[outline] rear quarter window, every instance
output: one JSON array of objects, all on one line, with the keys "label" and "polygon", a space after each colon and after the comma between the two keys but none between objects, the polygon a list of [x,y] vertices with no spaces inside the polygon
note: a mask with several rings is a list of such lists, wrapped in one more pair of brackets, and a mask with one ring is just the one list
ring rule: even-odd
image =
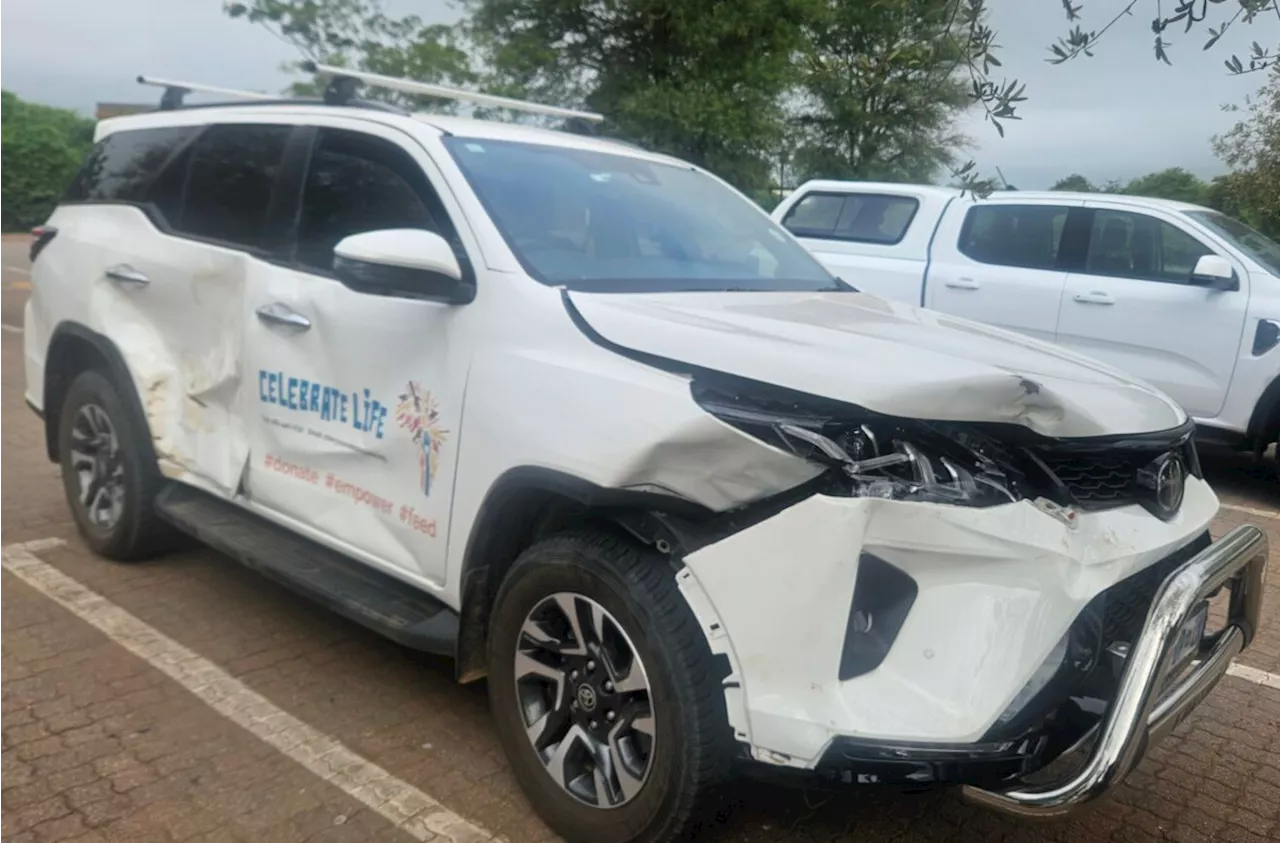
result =
[{"label": "rear quarter window", "polygon": [[796,236],[801,237],[887,245],[899,244],[905,235],[920,205],[914,197],[897,195],[809,193],[792,206],[783,219],[783,225]]},{"label": "rear quarter window", "polygon": [[65,202],[111,202],[134,203],[143,201],[152,182],[170,160],[199,129],[185,126],[121,131],[113,133],[95,144],[64,196]]}]

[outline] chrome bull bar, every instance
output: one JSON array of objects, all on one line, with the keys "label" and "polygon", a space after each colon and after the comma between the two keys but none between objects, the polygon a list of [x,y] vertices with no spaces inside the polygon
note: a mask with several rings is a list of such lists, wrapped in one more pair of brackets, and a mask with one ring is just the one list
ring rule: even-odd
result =
[{"label": "chrome bull bar", "polygon": [[[1069,779],[1042,785],[1021,785],[1003,790],[988,790],[970,786],[962,788],[966,801],[1012,816],[1034,818],[1059,817],[1098,797],[1120,782],[1141,760],[1148,746],[1175,728],[1213,688],[1228,669],[1232,659],[1249,644],[1259,625],[1264,575],[1269,551],[1267,536],[1254,525],[1239,526],[1170,574],[1159,588],[1148,613],[1142,633],[1130,651],[1116,696],[1099,726],[1088,758]],[[1201,603],[1229,583],[1231,590],[1227,624],[1221,631],[1201,641],[1200,660],[1186,676],[1169,685],[1177,633]]]}]

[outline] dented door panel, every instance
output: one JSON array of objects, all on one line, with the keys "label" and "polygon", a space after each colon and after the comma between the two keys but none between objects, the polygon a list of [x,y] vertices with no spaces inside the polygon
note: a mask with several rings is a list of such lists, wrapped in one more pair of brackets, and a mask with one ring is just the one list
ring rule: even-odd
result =
[{"label": "dented door panel", "polygon": [[[163,473],[225,495],[234,494],[247,453],[247,439],[234,411],[241,386],[242,313],[245,287],[252,275],[265,271],[265,264],[241,252],[164,234],[136,207],[93,206],[93,214],[79,214],[72,231],[61,236],[76,238],[81,245],[75,271],[92,277],[84,322],[113,341],[129,365]],[[125,265],[147,281],[127,281],[108,276],[108,270]]]}]

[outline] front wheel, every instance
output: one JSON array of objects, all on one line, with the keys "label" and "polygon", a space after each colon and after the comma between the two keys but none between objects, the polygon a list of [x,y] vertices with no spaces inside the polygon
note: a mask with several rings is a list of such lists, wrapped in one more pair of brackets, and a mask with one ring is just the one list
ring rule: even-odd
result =
[{"label": "front wheel", "polygon": [[607,533],[579,532],[548,539],[528,549],[515,563],[498,594],[489,635],[488,684],[497,731],[514,772],[537,811],[554,830],[573,843],[650,843],[687,839],[696,827],[711,790],[724,777],[732,745],[718,673],[701,630],[680,594],[666,561]]}]

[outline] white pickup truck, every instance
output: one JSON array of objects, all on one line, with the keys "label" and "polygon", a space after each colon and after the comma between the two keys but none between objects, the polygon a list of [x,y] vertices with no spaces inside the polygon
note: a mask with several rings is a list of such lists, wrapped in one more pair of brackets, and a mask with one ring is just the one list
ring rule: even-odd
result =
[{"label": "white pickup truck", "polygon": [[1280,246],[1236,220],[1207,208],[1179,202],[1116,195],[1009,191],[982,198],[935,186],[811,180],[786,197],[772,215],[830,269],[859,290],[1018,331],[1097,359],[1155,385],[1179,402],[1199,425],[1201,438],[1262,451],[1280,437]]}]

